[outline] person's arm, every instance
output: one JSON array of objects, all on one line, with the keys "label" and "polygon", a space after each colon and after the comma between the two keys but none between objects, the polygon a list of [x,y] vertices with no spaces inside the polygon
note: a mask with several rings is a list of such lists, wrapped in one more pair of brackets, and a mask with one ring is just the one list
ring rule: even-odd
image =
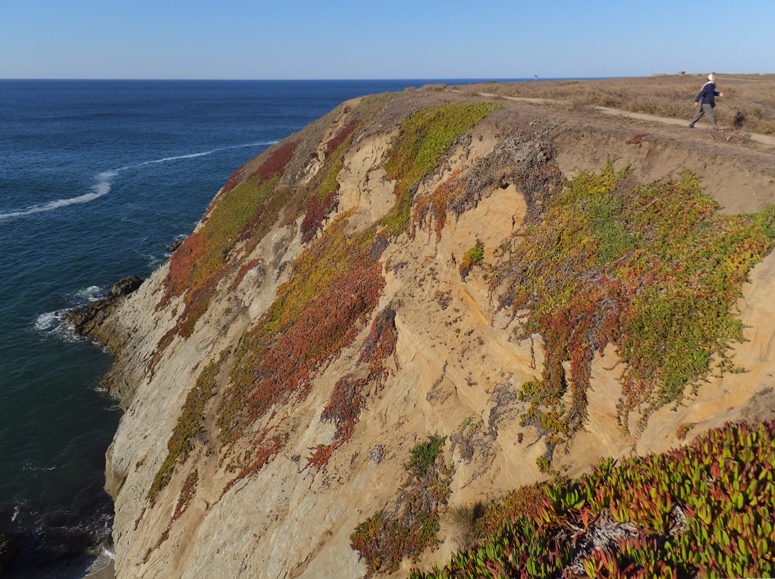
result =
[{"label": "person's arm", "polygon": [[694,103],[694,107],[698,106],[706,91],[706,89],[707,85],[704,85],[702,89],[697,96]]}]

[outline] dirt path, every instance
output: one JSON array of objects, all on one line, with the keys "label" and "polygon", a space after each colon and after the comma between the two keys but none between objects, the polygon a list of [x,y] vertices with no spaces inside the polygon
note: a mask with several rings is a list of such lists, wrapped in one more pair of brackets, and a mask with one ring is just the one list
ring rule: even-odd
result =
[{"label": "dirt path", "polygon": [[[606,107],[594,107],[599,111],[609,114],[614,115],[641,120],[659,122],[664,124],[668,124],[688,127],[688,121],[680,119],[661,117],[639,113],[630,112]],[[748,137],[752,140],[772,146],[775,146],[775,137],[756,133],[748,133]],[[695,126],[696,129],[711,129],[712,127],[706,124],[700,124]]]},{"label": "dirt path", "polygon": [[[688,127],[688,120],[664,117],[632,112],[619,109],[597,106],[595,110],[611,115],[678,126]],[[518,97],[499,95],[492,93],[480,92],[479,95],[486,97],[498,97],[513,101],[526,102],[537,104],[567,104],[566,101],[551,99],[546,99],[523,97]],[[771,146],[775,146],[775,137],[756,133],[746,133],[751,140]],[[700,124],[695,126],[696,129],[705,130],[711,129],[711,126],[706,124]]]}]

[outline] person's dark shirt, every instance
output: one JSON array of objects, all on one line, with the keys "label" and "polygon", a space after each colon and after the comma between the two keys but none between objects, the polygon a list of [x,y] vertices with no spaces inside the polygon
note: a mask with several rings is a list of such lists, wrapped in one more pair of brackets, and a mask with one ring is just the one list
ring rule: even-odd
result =
[{"label": "person's dark shirt", "polygon": [[715,83],[709,82],[704,85],[702,89],[695,99],[695,102],[702,102],[702,104],[710,104],[711,106],[715,106],[715,96],[719,96],[719,93],[715,91]]}]

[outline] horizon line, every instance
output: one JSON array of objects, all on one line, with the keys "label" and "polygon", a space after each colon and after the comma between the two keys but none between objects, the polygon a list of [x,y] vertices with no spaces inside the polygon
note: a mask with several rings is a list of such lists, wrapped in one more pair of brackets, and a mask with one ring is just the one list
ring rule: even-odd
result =
[{"label": "horizon line", "polygon": [[[483,82],[494,81],[557,80],[586,80],[624,78],[647,78],[651,76],[674,76],[670,74],[656,74],[643,76],[560,76],[544,77],[537,75],[518,77],[388,77],[314,78],[163,78],[159,77],[139,78],[125,78],[117,77],[113,78],[69,77],[0,77],[0,81],[104,81],[137,81],[150,82],[154,81],[173,82],[300,82],[317,82],[366,81],[412,81],[416,80],[429,81],[479,81]],[[704,76],[708,73],[696,73]]]},{"label": "horizon line", "polygon": [[[0,77],[0,82],[7,81],[91,81],[98,82],[102,81],[177,82],[331,82],[354,81],[415,81],[438,82],[460,81],[497,82],[542,80],[594,80],[661,77],[670,76],[706,76],[707,72],[678,72],[674,73],[653,73],[645,75],[605,75],[583,76],[547,76],[533,75],[517,77],[465,77],[386,77],[296,78],[220,78],[204,77],[200,78],[124,77],[99,78],[95,77]],[[765,76],[775,74],[775,72],[753,72],[741,73],[719,72],[716,75],[727,76]]]}]

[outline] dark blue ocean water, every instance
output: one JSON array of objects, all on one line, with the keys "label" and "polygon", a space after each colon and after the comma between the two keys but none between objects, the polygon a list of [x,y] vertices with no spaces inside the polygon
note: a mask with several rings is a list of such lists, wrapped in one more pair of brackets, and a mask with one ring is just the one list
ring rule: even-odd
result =
[{"label": "dark blue ocean water", "polygon": [[0,532],[10,537],[18,549],[8,577],[80,577],[109,540],[113,506],[103,491],[104,456],[121,415],[116,405],[98,386],[111,358],[97,346],[70,334],[60,322],[61,312],[104,294],[119,279],[132,273],[145,277],[168,257],[166,248],[190,232],[210,201],[232,172],[257,153],[355,96],[422,86],[427,81],[0,81]]}]

